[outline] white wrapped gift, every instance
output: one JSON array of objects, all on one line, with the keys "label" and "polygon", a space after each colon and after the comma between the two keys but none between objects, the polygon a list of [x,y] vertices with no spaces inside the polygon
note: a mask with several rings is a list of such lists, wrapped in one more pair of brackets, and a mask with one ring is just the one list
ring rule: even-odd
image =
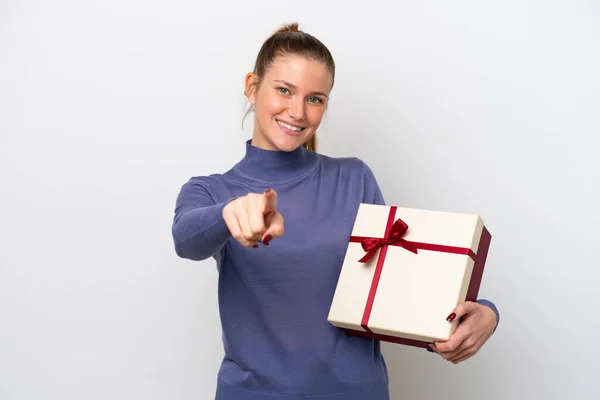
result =
[{"label": "white wrapped gift", "polygon": [[476,301],[491,238],[480,216],[476,215],[367,204],[360,204],[327,321],[351,334],[392,342],[421,347],[433,342],[448,340],[456,328],[458,321],[447,322],[447,318],[457,304],[466,301]]}]

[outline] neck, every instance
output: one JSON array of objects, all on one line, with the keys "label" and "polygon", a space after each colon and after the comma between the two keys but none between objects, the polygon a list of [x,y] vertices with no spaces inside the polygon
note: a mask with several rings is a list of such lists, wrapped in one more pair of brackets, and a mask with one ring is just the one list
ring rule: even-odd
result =
[{"label": "neck", "polygon": [[294,150],[289,152],[274,150],[263,149],[253,145],[250,140],[246,142],[246,153],[243,159],[239,163],[235,165],[234,170],[241,175],[257,180],[272,183],[280,183],[293,180],[310,172],[317,166],[317,154],[301,146]]}]

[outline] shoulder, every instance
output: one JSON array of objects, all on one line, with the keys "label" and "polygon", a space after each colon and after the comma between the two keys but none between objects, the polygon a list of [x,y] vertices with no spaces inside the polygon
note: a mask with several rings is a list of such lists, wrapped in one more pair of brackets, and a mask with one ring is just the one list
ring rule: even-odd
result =
[{"label": "shoulder", "polygon": [[328,167],[332,167],[343,168],[349,170],[361,171],[368,167],[366,163],[361,159],[357,157],[335,157],[319,154],[320,159],[324,166]]},{"label": "shoulder", "polygon": [[322,164],[325,169],[334,169],[358,177],[365,178],[369,178],[373,175],[371,169],[367,163],[358,157],[333,157],[319,154]]},{"label": "shoulder", "polygon": [[331,173],[325,172],[325,175],[329,175],[330,180],[338,182],[344,182],[351,191],[362,193],[360,202],[374,204],[385,204],[385,200],[378,183],[372,170],[366,162],[357,157],[340,157],[338,158],[323,156],[322,161],[323,167],[326,172],[328,168]]},{"label": "shoulder", "polygon": [[198,176],[193,176],[189,178],[180,185],[180,196],[191,195],[198,195],[200,194],[205,196],[214,197],[226,186],[226,181],[225,174],[210,174],[212,175]]},{"label": "shoulder", "polygon": [[224,174],[211,174],[213,175],[197,176],[191,176],[188,180],[183,183],[183,187],[187,188],[191,188],[195,187],[198,188],[203,188],[207,190],[212,190],[223,184],[224,180]]}]

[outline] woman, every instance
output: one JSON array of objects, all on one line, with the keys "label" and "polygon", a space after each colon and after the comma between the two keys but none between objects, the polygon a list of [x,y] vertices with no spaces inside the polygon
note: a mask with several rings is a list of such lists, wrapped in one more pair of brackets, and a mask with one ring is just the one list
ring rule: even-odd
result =
[{"label": "woman", "polygon": [[[299,30],[296,23],[277,30],[262,46],[257,57],[254,71],[246,76],[245,93],[255,112],[254,131],[243,158],[226,173],[193,178],[183,185],[176,204],[173,233],[177,255],[186,259],[199,260],[215,257],[219,270],[218,295],[225,353],[218,375],[217,399],[262,400],[306,398],[356,400],[381,400],[389,398],[387,372],[378,341],[350,336],[326,321],[355,216],[360,203],[384,204],[383,196],[369,167],[358,158],[331,158],[317,153],[315,133],[321,122],[334,81],[335,65],[329,50],[316,38]],[[463,318],[451,341],[434,345],[434,350],[450,361],[460,362],[475,354],[492,334],[498,321],[497,310],[490,301],[460,303],[448,318]]]}]

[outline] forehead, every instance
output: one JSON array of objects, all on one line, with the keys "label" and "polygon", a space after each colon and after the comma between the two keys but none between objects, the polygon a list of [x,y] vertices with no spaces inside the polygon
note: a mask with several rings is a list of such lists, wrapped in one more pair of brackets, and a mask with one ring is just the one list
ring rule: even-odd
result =
[{"label": "forehead", "polygon": [[330,91],[332,83],[332,77],[327,67],[323,62],[296,55],[285,55],[277,58],[266,73],[264,78],[268,80],[283,80],[292,84],[302,90],[326,92]]}]

